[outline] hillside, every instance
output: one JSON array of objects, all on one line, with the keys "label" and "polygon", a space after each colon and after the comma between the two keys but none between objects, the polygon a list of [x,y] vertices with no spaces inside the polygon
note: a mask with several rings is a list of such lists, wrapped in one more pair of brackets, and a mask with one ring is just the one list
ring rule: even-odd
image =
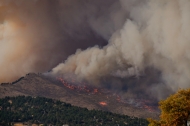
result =
[{"label": "hillside", "polygon": [[[66,87],[61,83],[55,80],[52,80],[43,76],[43,75],[34,74],[32,73],[33,74],[28,74],[17,82],[13,84],[1,84],[0,89],[0,97],[3,98],[7,96],[17,96],[21,95],[30,96],[34,96],[32,97],[38,96],[56,99],[61,101],[64,102],[69,103],[75,106],[84,107],[90,110],[94,109],[108,111],[115,113],[124,114],[130,116],[140,117],[145,118],[151,117],[154,118],[158,118],[159,111],[150,111],[149,109],[137,107],[134,106],[126,103],[120,102],[119,103],[117,99],[118,97],[117,96],[107,93],[96,93],[96,94],[77,91],[76,90],[72,90]],[[99,104],[102,103],[104,104]]]},{"label": "hillside", "polygon": [[93,125],[104,125],[108,126],[123,125],[138,126],[136,125],[147,126],[148,122],[144,119],[137,118],[131,117],[124,115],[112,114],[114,113],[100,111],[96,110],[87,110],[86,108],[82,108],[74,106],[72,106],[69,104],[55,100],[45,98],[41,97],[33,97],[29,96],[25,97],[23,96],[19,96],[17,97],[5,97],[4,99],[0,99],[0,105],[1,109],[0,114],[0,125],[7,125],[11,123],[9,122],[15,123],[19,122],[23,122],[29,125],[34,124],[55,125],[62,125],[67,124],[71,126],[77,126],[84,125],[88,126]]}]

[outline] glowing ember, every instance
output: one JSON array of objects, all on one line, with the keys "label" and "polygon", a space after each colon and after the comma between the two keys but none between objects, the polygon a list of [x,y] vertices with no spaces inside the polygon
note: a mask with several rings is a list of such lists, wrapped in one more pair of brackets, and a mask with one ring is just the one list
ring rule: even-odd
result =
[{"label": "glowing ember", "polygon": [[[72,79],[71,83],[67,82],[67,81],[60,77],[57,77],[57,80],[61,82],[64,86],[72,90],[81,91],[89,93],[94,94],[100,93],[98,89],[96,88],[94,88],[94,89],[81,84],[80,83],[77,85],[71,84],[76,82],[74,81],[76,80]],[[81,86],[78,86],[79,85]]]},{"label": "glowing ember", "polygon": [[98,89],[94,89],[94,93],[98,93]]},{"label": "glowing ember", "polygon": [[[83,92],[87,93],[91,95],[91,94],[95,95],[96,94],[103,94],[101,93],[107,94],[106,99],[110,99],[108,98],[113,97],[117,102],[125,104],[129,104],[135,106],[139,108],[142,108],[147,110],[151,112],[155,111],[157,107],[158,106],[156,106],[152,104],[151,105],[151,101],[142,99],[123,99],[120,95],[113,93],[115,94],[113,94],[109,91],[105,89],[100,89],[89,87],[86,86],[86,83],[77,83],[77,86],[75,83],[77,82],[72,78],[68,80],[72,80],[71,81],[69,81],[69,82],[64,79],[60,77],[57,77],[57,80],[61,82],[66,88],[77,91],[82,92]],[[107,106],[107,103],[102,101],[98,103],[102,106]],[[108,94],[112,94],[112,95],[109,96]]]},{"label": "glowing ember", "polygon": [[121,98],[118,94],[117,96],[117,101],[120,102],[121,102]]},{"label": "glowing ember", "polygon": [[105,102],[99,102],[99,104],[103,106],[107,106],[107,103]]}]

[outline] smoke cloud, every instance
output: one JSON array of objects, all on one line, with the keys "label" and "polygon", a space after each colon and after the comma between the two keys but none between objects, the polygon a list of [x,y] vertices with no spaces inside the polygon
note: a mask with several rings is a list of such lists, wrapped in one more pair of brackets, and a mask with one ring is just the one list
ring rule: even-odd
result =
[{"label": "smoke cloud", "polygon": [[170,93],[180,88],[189,88],[190,76],[190,43],[190,14],[190,2],[187,0],[130,0],[98,0],[94,1],[86,0],[80,0],[80,2],[76,0],[32,0],[28,1],[24,0],[0,0],[0,65],[1,69],[0,76],[0,82],[8,82],[29,72],[44,72],[52,69],[50,74],[54,76],[67,75],[73,75],[80,81],[85,80],[90,83],[109,88],[126,91],[125,95],[136,95],[140,94],[149,95],[161,99],[165,97]]},{"label": "smoke cloud", "polygon": [[[132,75],[140,76],[144,74],[147,68],[153,68],[161,72],[161,83],[157,83],[150,86],[146,83],[141,90],[148,90],[147,92],[152,94],[159,99],[165,97],[165,91],[170,90],[170,92],[175,91],[180,88],[189,88],[190,76],[190,65],[189,63],[190,59],[189,55],[190,45],[190,35],[189,37],[190,29],[190,16],[187,14],[190,10],[190,1],[186,0],[169,0],[165,1],[161,0],[153,1],[138,1],[140,0],[133,1],[129,1],[121,0],[120,3],[122,8],[124,12],[129,14],[122,28],[114,32],[109,40],[109,44],[102,48],[94,47],[83,51],[79,50],[73,55],[68,58],[65,62],[60,64],[53,69],[53,74],[61,74],[72,73],[76,75],[80,78],[84,78],[88,80],[93,81],[109,75],[114,72],[113,76],[128,77]],[[137,84],[141,85],[140,83]]]},{"label": "smoke cloud", "polygon": [[[54,67],[59,63],[65,60],[67,56],[73,54],[77,48],[86,49],[87,47],[91,47],[95,45],[103,46],[107,44],[108,40],[114,31],[122,26],[122,22],[125,22],[122,18],[125,14],[124,13],[120,14],[120,6],[118,3],[114,3],[114,0],[107,0],[103,2],[101,0],[97,1],[81,0],[80,2],[75,0],[28,0],[30,1],[22,0],[0,0],[0,65],[1,69],[0,76],[0,82],[10,82],[30,72],[45,72],[52,69]],[[120,22],[114,22],[110,19],[115,17],[120,18],[121,16]],[[103,28],[102,25],[107,25]],[[106,30],[109,28],[110,30]]]}]

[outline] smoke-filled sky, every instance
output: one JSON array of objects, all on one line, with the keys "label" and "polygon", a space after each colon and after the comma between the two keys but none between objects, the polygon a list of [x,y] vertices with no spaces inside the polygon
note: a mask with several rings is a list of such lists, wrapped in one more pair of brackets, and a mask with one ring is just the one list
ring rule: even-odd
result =
[{"label": "smoke-filled sky", "polygon": [[[131,92],[136,92],[141,90],[145,90],[146,94],[150,94],[159,99],[166,97],[166,93],[178,90],[180,88],[189,88],[190,86],[190,34],[190,0],[95,0],[38,0],[0,0],[0,65],[1,69],[0,74],[0,82],[7,82],[31,72],[44,72],[52,69],[51,74],[57,76],[71,74],[79,80],[86,80],[92,83],[99,83],[108,80],[112,87],[125,87],[119,86],[122,81],[122,85],[128,85],[127,88],[132,87],[128,82],[131,76],[136,76],[135,82],[138,89],[132,88]],[[142,80],[142,76],[146,76],[146,80]]]},{"label": "smoke-filled sky", "polygon": [[[21,76],[29,72],[44,72],[49,70],[56,66],[59,63],[63,61],[70,55],[74,53],[79,48],[84,49],[96,45],[103,46],[107,44],[109,39],[114,31],[118,28],[122,26],[120,22],[114,24],[111,20],[114,16],[117,11],[119,11],[120,6],[118,3],[114,3],[113,0],[106,0],[108,2],[83,0],[79,1],[75,0],[0,0],[0,45],[0,65],[1,69],[0,76],[0,82],[9,81]],[[118,16],[119,19],[121,16]]]}]

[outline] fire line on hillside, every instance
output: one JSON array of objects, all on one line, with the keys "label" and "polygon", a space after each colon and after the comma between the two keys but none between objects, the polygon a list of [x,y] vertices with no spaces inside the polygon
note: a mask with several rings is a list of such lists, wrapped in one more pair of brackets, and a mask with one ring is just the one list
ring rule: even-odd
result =
[{"label": "fire line on hillside", "polygon": [[[68,88],[68,89],[83,93],[87,93],[89,95],[100,95],[105,94],[107,95],[105,100],[114,99],[116,99],[114,100],[120,103],[126,104],[127,106],[127,104],[140,108],[145,109],[151,112],[157,111],[157,105],[153,105],[151,102],[151,101],[143,99],[125,99],[118,95],[119,94],[113,93],[110,91],[106,89],[100,89],[93,87],[92,87],[79,83],[76,85],[75,83],[77,82],[73,79],[71,79],[72,81],[70,82],[65,79],[61,77],[58,77],[55,79],[62,83],[64,87]],[[98,104],[105,107],[106,106],[108,106],[108,103],[104,101],[100,101]]]}]

